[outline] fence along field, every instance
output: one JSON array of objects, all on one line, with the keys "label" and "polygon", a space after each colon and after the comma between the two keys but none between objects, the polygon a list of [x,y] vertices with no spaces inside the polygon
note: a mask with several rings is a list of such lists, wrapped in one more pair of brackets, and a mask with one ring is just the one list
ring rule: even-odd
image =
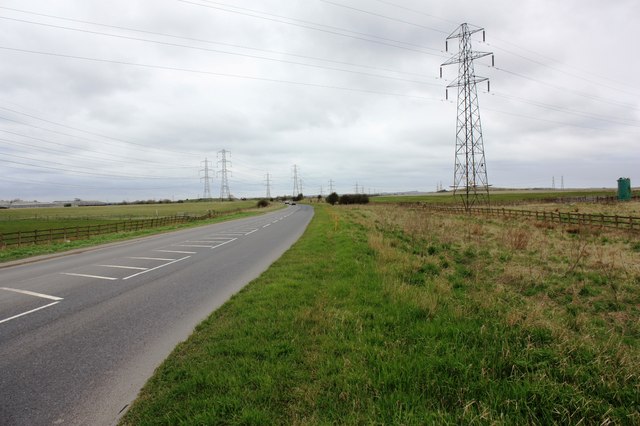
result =
[{"label": "fence along field", "polygon": [[193,203],[88,207],[59,208],[17,209],[0,210],[0,248],[21,247],[26,245],[58,242],[85,239],[95,236],[123,232],[135,231],[157,227],[173,225],[190,221],[208,219],[224,213],[231,213],[255,206],[254,201],[240,201],[236,202],[214,203],[209,202]]},{"label": "fence along field", "polygon": [[[598,214],[581,213],[577,212],[545,211],[536,211],[516,209],[496,208],[483,208],[479,207],[469,209],[469,213],[488,216],[498,216],[510,218],[517,218],[519,217],[559,223],[578,225],[624,229],[640,231],[640,217]],[[437,206],[425,204],[420,204],[423,208],[436,211],[458,213],[465,213],[464,209],[460,207],[444,206]]]}]

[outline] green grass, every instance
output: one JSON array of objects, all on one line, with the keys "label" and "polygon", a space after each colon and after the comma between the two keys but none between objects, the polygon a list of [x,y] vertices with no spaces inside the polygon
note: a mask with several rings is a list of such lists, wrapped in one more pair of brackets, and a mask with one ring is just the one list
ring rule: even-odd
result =
[{"label": "green grass", "polygon": [[[478,218],[437,216],[391,206],[333,208],[321,205],[303,237],[273,266],[202,323],[187,341],[179,345],[146,385],[121,424],[565,424],[640,423],[639,309],[640,276],[618,275],[619,263],[604,271],[582,259],[570,274],[566,267],[577,259],[570,251],[565,258],[535,251],[552,244],[572,246],[576,237],[546,229],[534,229],[534,234],[549,235],[544,247],[532,241],[512,247],[509,230],[522,224],[482,223]],[[585,279],[591,283],[579,294]]]},{"label": "green grass", "polygon": [[117,222],[133,219],[141,219],[166,216],[185,215],[202,216],[211,211],[223,213],[240,209],[247,209],[255,206],[256,200],[248,200],[246,201],[222,202],[199,202],[156,204],[68,207],[0,209],[0,233],[5,233],[21,231],[27,231],[93,225]]},{"label": "green grass", "polygon": [[233,211],[222,212],[220,216],[214,218],[201,221],[186,222],[182,224],[146,229],[93,236],[91,238],[66,242],[56,242],[49,244],[27,245],[20,247],[5,248],[0,250],[0,263],[23,259],[36,256],[58,253],[78,249],[87,248],[99,245],[135,238],[192,227],[201,226],[231,220],[257,215],[264,211],[268,211],[272,209],[260,211],[256,210],[247,210],[239,212],[231,212]]},{"label": "green grass", "polygon": [[[550,198],[560,198],[583,197],[598,196],[603,197],[616,195],[616,190],[612,189],[606,190],[606,189],[601,190],[542,191],[526,190],[500,191],[491,192],[490,197],[492,203],[504,203],[526,201],[532,201]],[[371,197],[371,202],[384,203],[409,203],[420,202],[442,204],[449,204],[460,203],[460,198],[455,198],[450,191],[449,193],[443,193],[414,196],[389,196]]]}]

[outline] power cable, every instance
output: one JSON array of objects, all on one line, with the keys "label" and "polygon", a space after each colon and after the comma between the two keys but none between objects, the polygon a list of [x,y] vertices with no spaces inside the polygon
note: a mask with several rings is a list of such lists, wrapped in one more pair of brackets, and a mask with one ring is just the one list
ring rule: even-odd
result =
[{"label": "power cable", "polygon": [[173,34],[163,33],[126,27],[70,18],[47,14],[0,6],[1,9],[27,14],[70,22],[86,24],[107,28],[158,36],[182,40],[225,46],[267,53],[295,57],[323,62],[331,63],[381,71],[410,75],[421,76],[425,75],[421,73],[416,73],[381,67],[376,67],[350,62],[338,61],[330,59],[275,50],[264,49],[243,45],[231,43],[227,43],[190,37],[180,36]]},{"label": "power cable", "polygon": [[282,63],[327,70],[349,73],[371,77],[428,85],[439,86],[438,84],[421,81],[370,73],[339,68],[305,63],[261,56],[246,54],[221,50],[185,45],[135,37],[126,36],[74,28],[38,22],[0,16],[0,19],[8,20],[53,28],[111,37],[129,40],[182,48],[190,49],[228,55],[244,57],[248,58]]},{"label": "power cable", "polygon": [[[357,8],[343,4],[327,0],[318,0],[324,3],[351,10],[356,11],[370,15],[393,21],[398,22],[412,26],[436,32],[447,35],[450,33],[445,31],[431,27],[396,18],[391,17],[381,14]],[[431,49],[434,50],[440,50],[436,49]]]},{"label": "power cable", "polygon": [[[420,49],[434,50],[438,51],[440,50],[428,47],[368,34],[322,24],[286,17],[234,6],[227,5],[223,5],[229,7],[251,11],[269,16],[273,16],[294,21],[306,23],[311,25],[298,24],[277,19],[224,8],[207,4],[203,4],[185,0],[175,0],[180,2],[194,5],[233,13],[284,24],[322,32],[340,36],[369,42],[419,53],[444,58],[444,55],[431,53]],[[323,29],[314,27],[310,25],[336,29],[337,31]],[[338,32],[342,31],[363,36],[355,36]],[[210,3],[221,4],[205,0],[201,0]],[[398,43],[404,45],[399,47]]]},{"label": "power cable", "polygon": [[347,91],[352,92],[392,96],[417,99],[439,101],[439,99],[407,94],[361,89],[314,83],[287,80],[244,75],[191,69],[167,66],[138,63],[116,60],[111,60],[81,56],[30,50],[4,46],[0,46],[0,49],[16,52],[80,60],[103,63],[132,66],[143,68],[182,72],[220,77],[225,77],[283,84]]}]

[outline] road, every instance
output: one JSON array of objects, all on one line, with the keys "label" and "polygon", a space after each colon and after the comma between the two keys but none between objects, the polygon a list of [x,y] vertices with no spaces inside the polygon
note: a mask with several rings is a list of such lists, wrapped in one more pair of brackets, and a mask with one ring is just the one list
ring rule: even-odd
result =
[{"label": "road", "polygon": [[309,206],[297,205],[261,216],[179,231],[111,245],[81,253],[0,269],[0,425],[95,424],[113,424],[134,398],[154,370],[179,342],[187,338],[197,324],[263,271],[298,239],[311,219],[314,210]]}]

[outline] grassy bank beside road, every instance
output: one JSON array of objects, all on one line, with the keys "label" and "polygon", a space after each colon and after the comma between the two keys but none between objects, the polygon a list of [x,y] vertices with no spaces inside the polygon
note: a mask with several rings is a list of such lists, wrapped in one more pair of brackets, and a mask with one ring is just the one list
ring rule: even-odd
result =
[{"label": "grassy bank beside road", "polygon": [[200,325],[187,341],[179,345],[144,388],[138,400],[122,420],[122,424],[441,424],[454,423],[549,424],[636,424],[640,423],[640,269],[640,240],[625,234],[580,230],[567,233],[566,228],[461,216],[436,215],[397,206],[376,205],[348,208],[320,206],[302,239],[266,272]]}]

